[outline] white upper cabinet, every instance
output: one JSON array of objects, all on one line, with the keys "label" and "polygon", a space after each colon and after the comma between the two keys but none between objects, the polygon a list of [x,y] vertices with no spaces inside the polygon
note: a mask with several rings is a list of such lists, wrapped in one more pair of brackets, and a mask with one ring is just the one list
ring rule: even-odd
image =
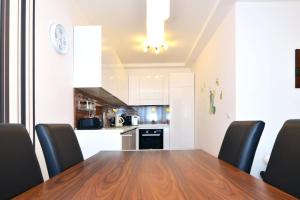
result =
[{"label": "white upper cabinet", "polygon": [[102,65],[101,67],[102,47],[102,33],[101,26],[75,26],[74,29],[74,87],[102,87],[101,73]]},{"label": "white upper cabinet", "polygon": [[106,47],[102,52],[102,87],[110,93],[112,94],[127,104],[128,104],[128,73],[121,62],[117,54],[114,50],[114,49]]},{"label": "white upper cabinet", "polygon": [[102,50],[102,33],[101,26],[75,26],[74,29],[74,87],[79,88],[102,88],[128,105],[128,75],[127,71],[122,64],[118,56],[112,47],[106,46]]},{"label": "white upper cabinet", "polygon": [[134,75],[130,75],[129,78],[129,105],[138,105],[140,104],[140,100],[139,97],[140,96],[139,92],[140,88],[139,81],[139,76]]},{"label": "white upper cabinet", "polygon": [[146,75],[130,75],[129,78],[129,104],[132,105],[167,105],[169,104],[168,95],[168,75],[160,74],[150,74]]}]

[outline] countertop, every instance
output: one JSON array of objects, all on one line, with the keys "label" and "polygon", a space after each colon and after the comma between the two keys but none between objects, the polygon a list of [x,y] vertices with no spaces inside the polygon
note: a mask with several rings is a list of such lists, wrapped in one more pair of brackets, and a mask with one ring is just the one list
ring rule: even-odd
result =
[{"label": "countertop", "polygon": [[79,133],[115,133],[120,134],[125,133],[132,130],[140,128],[153,129],[157,129],[168,128],[169,126],[169,124],[140,124],[137,126],[132,126],[114,127],[105,128],[93,130],[76,130],[74,131],[78,134]]},{"label": "countertop", "polygon": [[121,127],[115,127],[103,128],[99,130],[106,131],[117,131],[121,133],[124,133],[138,128],[138,126],[125,126]]},{"label": "countertop", "polygon": [[121,134],[138,128],[138,126],[124,126],[122,127],[112,127],[99,129],[93,130],[75,130],[75,133],[97,133],[95,132],[100,133],[117,133]]},{"label": "countertop", "polygon": [[139,123],[138,128],[145,128],[154,129],[165,128],[169,128],[169,124],[140,124]]}]

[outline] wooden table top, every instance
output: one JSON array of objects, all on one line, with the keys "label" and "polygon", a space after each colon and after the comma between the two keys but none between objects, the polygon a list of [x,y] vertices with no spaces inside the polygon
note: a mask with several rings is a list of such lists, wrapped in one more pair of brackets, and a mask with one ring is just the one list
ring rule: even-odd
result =
[{"label": "wooden table top", "polygon": [[194,150],[190,151],[143,151],[101,152],[87,160],[82,162],[45,182],[20,195],[15,199],[81,199],[103,199],[107,200],[118,199],[127,199],[131,200],[138,199],[144,200],[151,199],[210,199],[214,200],[223,199],[236,199],[240,200],[253,199],[265,200],[270,199],[296,199],[291,196],[263,182],[263,181],[253,177],[218,159],[200,150]]}]

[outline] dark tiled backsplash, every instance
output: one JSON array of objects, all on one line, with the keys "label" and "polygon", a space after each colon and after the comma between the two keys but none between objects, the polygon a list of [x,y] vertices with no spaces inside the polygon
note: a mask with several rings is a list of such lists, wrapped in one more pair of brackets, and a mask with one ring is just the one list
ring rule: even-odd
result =
[{"label": "dark tiled backsplash", "polygon": [[136,111],[140,118],[139,123],[142,124],[168,124],[170,119],[170,110],[169,106],[136,106],[132,108]]}]

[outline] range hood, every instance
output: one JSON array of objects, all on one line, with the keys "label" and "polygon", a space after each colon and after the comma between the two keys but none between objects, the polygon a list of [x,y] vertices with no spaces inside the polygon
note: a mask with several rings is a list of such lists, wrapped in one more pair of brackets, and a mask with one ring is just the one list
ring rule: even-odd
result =
[{"label": "range hood", "polygon": [[108,105],[112,106],[121,107],[119,106],[125,107],[128,105],[122,101],[118,98],[111,94],[103,88],[101,87],[88,87],[86,88],[75,88],[75,90],[83,94],[95,98],[93,99],[97,99],[101,104],[102,105]]}]

